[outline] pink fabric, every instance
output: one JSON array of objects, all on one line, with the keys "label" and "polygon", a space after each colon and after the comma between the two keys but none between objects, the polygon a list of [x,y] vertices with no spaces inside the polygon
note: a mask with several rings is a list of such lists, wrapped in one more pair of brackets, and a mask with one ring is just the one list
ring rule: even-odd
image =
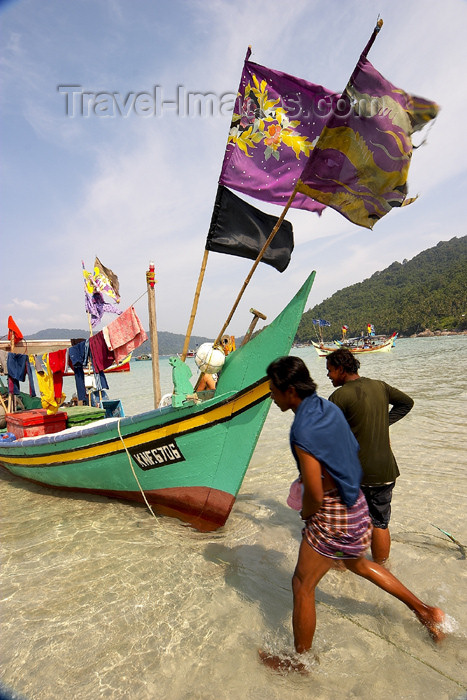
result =
[{"label": "pink fabric", "polygon": [[300,479],[296,479],[291,485],[288,498],[287,499],[287,504],[295,510],[299,511],[303,510],[302,509],[303,485]]},{"label": "pink fabric", "polygon": [[116,363],[120,362],[131,352],[146,340],[147,336],[137,315],[133,307],[130,307],[107,326],[107,332],[104,337],[108,336],[109,345],[109,349],[114,351]]}]

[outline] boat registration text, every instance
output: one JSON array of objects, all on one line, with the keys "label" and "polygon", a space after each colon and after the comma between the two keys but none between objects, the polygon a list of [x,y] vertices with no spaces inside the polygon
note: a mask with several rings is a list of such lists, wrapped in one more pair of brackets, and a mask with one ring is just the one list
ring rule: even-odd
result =
[{"label": "boat registration text", "polygon": [[152,469],[164,466],[168,464],[177,463],[186,460],[174,440],[158,440],[144,445],[145,449],[141,450],[141,446],[129,448],[130,453],[141,469],[146,470]]}]

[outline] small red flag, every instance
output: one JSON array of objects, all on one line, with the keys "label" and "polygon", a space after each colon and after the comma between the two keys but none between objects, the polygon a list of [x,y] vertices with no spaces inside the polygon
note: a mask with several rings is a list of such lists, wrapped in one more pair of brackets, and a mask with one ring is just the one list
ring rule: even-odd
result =
[{"label": "small red flag", "polygon": [[15,342],[24,338],[21,332],[11,316],[8,316],[8,339],[9,341],[13,340]]}]

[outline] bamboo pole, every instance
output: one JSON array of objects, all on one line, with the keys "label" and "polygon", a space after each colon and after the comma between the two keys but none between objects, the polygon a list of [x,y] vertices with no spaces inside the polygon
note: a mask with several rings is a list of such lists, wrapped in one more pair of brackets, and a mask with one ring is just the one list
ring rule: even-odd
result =
[{"label": "bamboo pole", "polygon": [[361,55],[362,57],[366,57],[383,25],[383,21],[382,19],[378,19],[372,34],[370,38]]},{"label": "bamboo pole", "polygon": [[0,403],[2,406],[5,412],[5,415],[8,412],[7,407],[7,405],[6,405],[2,395],[0,393]]},{"label": "bamboo pole", "polygon": [[[9,392],[8,397],[8,413],[15,412],[16,408],[16,401],[14,393]],[[15,347],[15,341],[16,339],[14,331],[12,331],[10,342],[10,350],[13,354],[14,353]]]},{"label": "bamboo pole", "polygon": [[246,278],[228,317],[224,324],[215,341],[214,346],[218,345],[236,310],[246,288],[252,276],[263,256],[281,225],[290,207],[297,192],[297,186],[296,186],[289,198],[271,233],[259,253],[249,273]]},{"label": "bamboo pole", "polygon": [[151,346],[153,383],[154,407],[158,409],[161,398],[159,359],[157,328],[155,298],[155,279],[154,264],[151,260],[149,264],[149,269],[146,273],[148,300],[149,326]]},{"label": "bamboo pole", "polygon": [[[258,255],[240,291],[228,317],[217,337],[214,343],[214,347],[220,343],[221,338],[228,326],[248,284],[255,270],[278,230],[298,191],[298,183],[294,189],[287,202],[282,213],[267,240]],[[378,19],[372,34],[362,54],[363,57],[366,57],[376,38],[383,24],[383,19]],[[247,51],[251,52],[250,47]],[[248,59],[249,53],[246,54]],[[354,72],[358,69],[356,67]]]},{"label": "bamboo pole", "polygon": [[[93,337],[93,332],[92,327],[90,310],[86,310],[89,329],[89,337]],[[88,406],[92,406],[92,386],[90,386],[88,392],[88,387],[85,387],[87,395],[88,402]],[[92,369],[91,353],[88,358],[87,367],[90,374]],[[88,278],[84,277],[84,286],[85,298],[88,293],[87,288],[87,279]],[[82,259],[82,264],[83,274],[86,270],[85,265]],[[102,407],[102,396],[99,390],[99,395],[101,407]],[[84,402],[78,402],[78,404],[82,403]]]},{"label": "bamboo pole", "polygon": [[[87,315],[89,328],[89,337],[93,336],[92,324],[91,321],[91,316],[89,311],[87,311]],[[88,405],[91,406],[92,404],[92,385],[88,394]],[[89,354],[88,361],[88,369],[91,374],[92,367],[91,358],[91,354]],[[102,408],[102,396],[100,392],[99,393],[101,406]],[[85,294],[86,292],[86,281],[85,283]]]},{"label": "bamboo pole", "polygon": [[[224,325],[218,335],[215,341],[214,346],[218,345],[227,327],[255,270],[258,265],[280,226],[298,191],[298,183],[297,183],[283,211],[266,242],[257,257],[240,291],[229,315]],[[383,24],[383,20],[379,18],[370,38],[361,56],[365,57],[368,53],[376,38]],[[358,68],[356,67],[354,73]]]},{"label": "bamboo pole", "polygon": [[191,314],[186,334],[182,353],[181,357],[182,361],[185,361],[188,352],[191,335],[198,305],[201,288],[203,282],[209,251],[205,249],[202,262],[197,285],[194,297]]}]

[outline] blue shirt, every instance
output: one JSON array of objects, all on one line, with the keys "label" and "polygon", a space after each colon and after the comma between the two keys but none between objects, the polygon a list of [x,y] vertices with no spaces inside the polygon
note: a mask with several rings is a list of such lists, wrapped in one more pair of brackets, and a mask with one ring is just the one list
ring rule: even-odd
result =
[{"label": "blue shirt", "polygon": [[358,456],[359,446],[341,410],[331,402],[318,396],[315,392],[303,400],[296,411],[290,432],[290,440],[292,452],[300,469],[294,446],[298,447],[318,460],[335,481],[342,502],[348,507],[354,505],[358,497],[362,475],[362,470]]}]

